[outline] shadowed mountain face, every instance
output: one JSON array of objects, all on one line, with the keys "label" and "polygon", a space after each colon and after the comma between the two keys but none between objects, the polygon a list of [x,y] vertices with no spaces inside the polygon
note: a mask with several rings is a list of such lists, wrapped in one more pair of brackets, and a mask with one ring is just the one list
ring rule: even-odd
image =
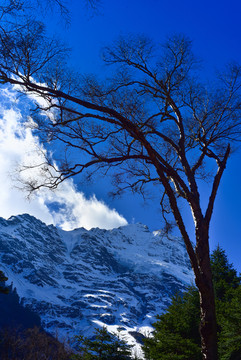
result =
[{"label": "shadowed mountain face", "polygon": [[176,238],[168,239],[163,236],[161,231],[151,233],[146,226],[140,224],[130,225],[111,230],[92,229],[88,231],[82,228],[67,232],[45,224],[33,217],[25,214],[5,220],[0,218],[0,266],[15,288],[23,303],[39,314],[43,326],[47,331],[64,336],[72,336],[83,331],[85,335],[91,334],[96,326],[105,324],[112,332],[118,327],[127,334],[137,331],[145,332],[155,319],[155,314],[160,314],[170,302],[170,297],[179,290],[183,290],[192,280],[193,276],[182,240]]}]

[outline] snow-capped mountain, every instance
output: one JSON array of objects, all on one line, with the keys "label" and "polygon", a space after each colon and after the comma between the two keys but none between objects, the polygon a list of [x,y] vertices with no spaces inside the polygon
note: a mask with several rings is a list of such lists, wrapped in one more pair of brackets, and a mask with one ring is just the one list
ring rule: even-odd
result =
[{"label": "snow-capped mountain", "polygon": [[12,217],[8,220],[0,219],[0,268],[7,276],[17,291],[24,304],[29,306],[40,315],[43,327],[50,332],[57,332],[64,336],[72,336],[77,333],[91,334],[94,328],[104,324],[112,331],[119,327],[125,334],[129,333],[133,335],[136,331],[145,332],[155,320],[155,315],[160,314],[170,302],[170,297],[178,290],[182,290],[192,282],[193,276],[182,240],[177,238],[170,239],[163,236],[162,231],[150,232],[147,227],[141,224],[134,224],[107,231],[96,228],[88,231],[82,228],[67,232],[45,224],[31,216],[26,214]]}]

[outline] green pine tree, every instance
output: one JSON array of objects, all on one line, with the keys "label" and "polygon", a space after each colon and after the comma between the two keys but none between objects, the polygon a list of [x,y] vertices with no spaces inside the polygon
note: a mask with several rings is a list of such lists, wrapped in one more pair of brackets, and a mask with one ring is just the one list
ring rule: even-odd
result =
[{"label": "green pine tree", "polygon": [[232,292],[233,295],[231,300],[226,302],[222,309],[223,312],[219,316],[221,327],[219,338],[219,346],[220,356],[221,360],[241,360],[241,284]]},{"label": "green pine tree", "polygon": [[6,288],[4,283],[6,283],[4,282],[8,280],[8,279],[0,269],[0,284],[3,283],[3,285],[0,285],[0,293],[7,294],[9,292],[8,288]]},{"label": "green pine tree", "polygon": [[226,255],[224,250],[218,246],[216,250],[212,253],[211,258],[212,273],[216,299],[219,300],[227,300],[232,298],[232,290],[237,288],[239,286],[241,279],[237,274],[237,271],[233,267],[233,265],[229,263]]},{"label": "green pine tree", "polygon": [[83,336],[76,336],[77,346],[77,354],[73,355],[72,359],[80,360],[95,360],[99,359],[106,360],[124,360],[131,359],[131,346],[128,345],[116,335],[112,334],[107,331],[106,326],[101,329],[95,329],[95,335],[93,340],[87,338]]},{"label": "green pine tree", "polygon": [[[186,293],[176,296],[172,299],[172,303],[165,314],[157,316],[158,321],[154,324],[154,329],[153,338],[145,339],[144,350],[146,359],[151,360],[197,360],[201,359],[201,352],[199,330],[199,321],[200,317],[199,306],[199,295],[196,287],[190,287]],[[236,271],[228,261],[225,251],[218,246],[211,256],[211,261],[216,299],[217,318],[219,331],[219,352],[220,360],[241,360],[241,354],[241,277],[238,276]]]},{"label": "green pine tree", "polygon": [[200,336],[198,332],[200,315],[199,304],[199,295],[197,289],[192,287],[183,295],[177,295],[172,299],[172,303],[165,314],[157,317],[158,321],[153,325],[155,329],[153,338],[146,339],[143,350],[147,359],[156,360],[162,359],[163,360],[201,360]]}]

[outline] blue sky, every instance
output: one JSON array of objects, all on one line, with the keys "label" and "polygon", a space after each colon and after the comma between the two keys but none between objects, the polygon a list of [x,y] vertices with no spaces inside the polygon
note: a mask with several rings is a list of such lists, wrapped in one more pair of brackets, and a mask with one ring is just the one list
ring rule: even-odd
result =
[{"label": "blue sky", "polygon": [[[228,61],[233,60],[241,63],[241,5],[239,1],[216,1],[138,0],[103,0],[96,14],[86,9],[82,1],[78,0],[69,1],[71,13],[71,23],[69,27],[65,27],[62,20],[57,16],[50,15],[45,18],[49,31],[57,31],[59,35],[72,49],[71,62],[73,67],[82,73],[94,73],[99,74],[105,71],[101,58],[101,48],[111,43],[119,34],[140,33],[148,35],[158,43],[163,41],[167,35],[175,33],[183,33],[192,39],[195,54],[203,60],[203,77],[211,79],[213,73],[224,66]],[[230,159],[220,187],[216,203],[212,222],[210,242],[212,249],[219,243],[226,251],[230,260],[239,271],[241,271],[241,177],[241,154],[240,150]],[[96,199],[104,201],[109,207],[125,217],[128,222],[141,222],[147,225],[152,230],[159,229],[162,225],[160,212],[157,197],[145,204],[138,196],[127,195],[120,199],[111,199],[108,195],[110,184],[98,178],[93,184],[76,184],[87,200],[94,195]],[[27,207],[22,210],[19,204],[18,213],[28,211]],[[97,205],[92,198],[92,204],[97,212]],[[77,215],[84,211],[81,207],[77,212]],[[120,222],[118,216],[111,214]],[[46,195],[51,202],[51,195]],[[10,205],[9,212],[13,211]],[[63,192],[60,197],[64,198]],[[45,214],[45,209],[41,212]],[[39,201],[41,205],[42,198]]]},{"label": "blue sky", "polygon": [[[185,0],[181,1],[173,0],[103,0],[99,10],[99,14],[92,16],[81,6],[79,1],[72,1],[72,23],[70,28],[65,30],[65,39],[69,41],[73,50],[73,63],[81,71],[98,73],[105,70],[100,57],[102,47],[112,42],[119,34],[138,33],[147,34],[157,42],[162,42],[165,37],[173,33],[183,33],[192,39],[195,54],[202,59],[203,73],[204,77],[211,79],[214,73],[228,62],[234,60],[241,63],[241,4],[238,0],[224,1],[195,1]],[[212,250],[219,243],[226,251],[231,262],[241,271],[241,153],[239,149],[229,160],[219,191],[212,221],[210,241]],[[98,198],[102,198],[118,210],[129,222],[133,220],[145,223],[152,229],[157,229],[161,225],[158,200],[143,204],[142,200],[135,197],[127,196],[122,199],[110,200],[107,196],[108,190],[101,184],[86,185],[84,189],[85,193],[95,193]]]}]

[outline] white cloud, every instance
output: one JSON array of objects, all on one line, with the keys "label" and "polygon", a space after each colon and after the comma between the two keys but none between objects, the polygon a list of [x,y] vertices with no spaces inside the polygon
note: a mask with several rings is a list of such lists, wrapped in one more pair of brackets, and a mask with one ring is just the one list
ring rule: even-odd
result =
[{"label": "white cloud", "polygon": [[[25,127],[23,119],[20,111],[17,107],[17,100],[15,92],[4,89],[0,95],[6,105],[6,99],[8,99],[8,107],[1,105],[0,110],[0,216],[5,218],[23,213],[28,213],[40,219],[48,224],[52,223],[61,227],[66,230],[70,230],[77,227],[84,227],[88,229],[95,227],[110,229],[127,223],[125,219],[115,210],[111,209],[105,204],[97,200],[95,196],[88,200],[83,193],[77,190],[72,180],[69,180],[60,185],[58,189],[54,192],[47,190],[42,190],[35,194],[31,200],[27,200],[25,193],[16,188],[16,182],[13,175],[15,170],[19,165],[29,163],[31,164],[40,162],[45,150],[41,145],[38,138],[32,134],[31,129]],[[33,169],[30,176],[37,177],[40,175]],[[11,104],[15,104],[14,108],[9,106],[9,99]],[[29,176],[29,172],[20,176]],[[37,150],[41,149],[42,153]]]}]

